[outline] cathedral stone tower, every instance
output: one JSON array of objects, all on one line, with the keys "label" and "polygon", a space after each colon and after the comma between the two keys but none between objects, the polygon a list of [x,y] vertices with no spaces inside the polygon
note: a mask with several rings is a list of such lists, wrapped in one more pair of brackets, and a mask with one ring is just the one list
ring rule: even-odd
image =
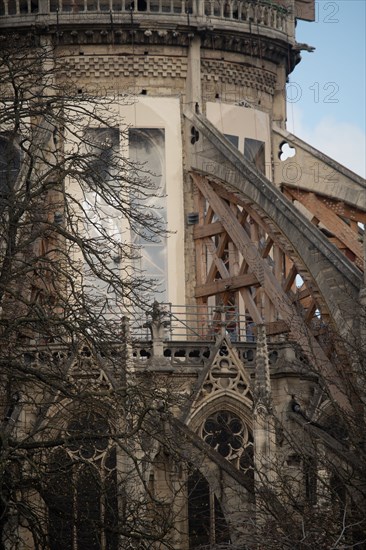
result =
[{"label": "cathedral stone tower", "polygon": [[[348,343],[359,330],[357,304],[362,284],[363,252],[360,240],[366,218],[365,184],[363,179],[286,131],[286,79],[300,60],[300,51],[309,47],[295,42],[296,19],[314,21],[314,0],[0,0],[0,30],[4,33],[33,33],[65,63],[66,70],[59,78],[76,80],[81,94],[90,92],[109,97],[111,114],[128,125],[128,135],[121,139],[109,129],[99,128],[101,139],[128,148],[130,157],[146,165],[161,190],[151,206],[166,224],[171,236],[158,242],[136,242],[141,249],[140,267],[156,279],[156,291],[149,294],[152,310],[129,320],[131,338],[125,348],[122,368],[131,370],[142,386],[154,378],[165,391],[174,386],[179,395],[170,417],[158,403],[164,434],[180,434],[176,443],[190,464],[179,468],[179,460],[154,441],[151,464],[141,475],[141,486],[170,505],[174,519],[163,540],[150,547],[180,550],[215,547],[220,543],[238,548],[254,548],[256,526],[264,525],[268,516],[260,505],[275,498],[271,492],[279,481],[279,470],[289,472],[294,496],[310,505],[318,499],[306,461],[290,442],[300,434],[305,447],[315,435],[328,452],[335,451],[331,436],[321,428],[336,410],[351,410],[352,394],[345,390],[339,360],[330,343],[329,333]],[[48,512],[50,549],[88,550],[78,537],[78,528]],[[103,359],[85,359],[85,349],[76,362],[83,376],[114,386]],[[129,548],[122,528],[120,539],[103,534],[93,548]],[[19,520],[17,527],[23,546],[7,544],[6,548],[34,548],[30,525]],[[129,461],[119,448],[115,468],[125,471]],[[63,547],[57,540],[57,525],[72,541]],[[37,424],[37,414],[45,414],[41,403],[31,420]],[[143,461],[146,442],[135,453]],[[295,157],[286,158],[287,147],[295,151]],[[124,232],[116,221],[112,231]],[[39,358],[40,349],[32,349],[33,357]],[[79,496],[68,494],[70,502]],[[146,517],[154,513],[147,506]],[[57,395],[51,408],[56,411]]]}]

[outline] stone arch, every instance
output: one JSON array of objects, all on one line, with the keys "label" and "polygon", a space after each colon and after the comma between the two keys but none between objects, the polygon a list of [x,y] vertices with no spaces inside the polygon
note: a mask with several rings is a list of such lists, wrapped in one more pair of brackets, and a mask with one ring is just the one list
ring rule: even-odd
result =
[{"label": "stone arch", "polygon": [[[193,417],[190,422],[190,428],[196,433],[222,457],[227,460],[237,469],[243,472],[247,479],[249,486],[253,484],[253,429],[254,429],[252,412],[249,406],[243,407],[242,402],[234,397],[226,395],[222,395],[202,406]],[[207,429],[207,423],[215,423],[214,434]],[[240,422],[242,427],[237,429],[231,425]],[[228,444],[230,448],[224,449],[225,444]]]},{"label": "stone arch", "polygon": [[187,425],[191,425],[193,420],[193,431],[196,431],[194,418],[198,418],[201,413],[205,416],[207,407],[212,410],[224,404],[228,403],[234,413],[237,406],[240,416],[244,410],[250,410],[252,406],[252,399],[250,378],[246,369],[236,350],[227,336],[223,336],[216,344],[212,359],[200,376],[193,399],[185,420]]}]

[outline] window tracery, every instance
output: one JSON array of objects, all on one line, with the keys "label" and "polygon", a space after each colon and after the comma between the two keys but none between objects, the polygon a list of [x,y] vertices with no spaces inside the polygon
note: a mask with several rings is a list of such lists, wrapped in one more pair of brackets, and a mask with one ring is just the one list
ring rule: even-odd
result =
[{"label": "window tracery", "polygon": [[230,462],[237,468],[245,473],[250,474],[253,470],[252,464],[253,460],[253,438],[246,424],[237,415],[230,411],[226,410],[221,410],[209,416],[201,427],[201,437],[222,456]]},{"label": "window tracery", "polygon": [[226,336],[217,351],[215,356],[198,392],[192,408],[197,414],[198,407],[207,402],[208,397],[215,401],[224,395],[227,397],[230,392],[235,400],[240,400],[244,406],[251,407],[251,403],[250,381],[243,364],[236,351],[231,345]]},{"label": "window tracery", "polygon": [[104,417],[94,412],[86,412],[72,419],[68,424],[65,431],[68,445],[53,452],[48,462],[48,479],[45,494],[46,503],[48,507],[49,543],[50,550],[117,550],[118,546],[117,528],[118,514],[116,469],[116,449],[112,447],[108,436],[110,429]]}]

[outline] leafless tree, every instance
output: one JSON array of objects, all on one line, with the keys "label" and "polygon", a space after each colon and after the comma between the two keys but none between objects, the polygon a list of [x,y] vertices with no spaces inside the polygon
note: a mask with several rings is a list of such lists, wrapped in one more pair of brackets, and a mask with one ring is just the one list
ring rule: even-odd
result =
[{"label": "leafless tree", "polygon": [[[160,192],[146,165],[135,163],[127,156],[128,129],[114,113],[113,105],[130,101],[128,97],[112,97],[81,90],[68,77],[68,62],[44,35],[0,36],[0,233],[0,377],[2,410],[0,464],[0,549],[32,548],[57,550],[126,549],[175,549],[175,541],[187,536],[187,490],[189,473],[199,469],[199,460],[214,453],[175,420],[172,411],[180,407],[179,387],[173,388],[168,375],[155,376],[138,368],[131,359],[128,316],[145,309],[152,282],[135,265],[140,253],[137,239],[157,241],[167,234],[163,220],[148,206]],[[366,507],[365,442],[366,352],[362,327],[351,342],[345,342],[330,333],[322,336],[329,339],[331,361],[337,366],[341,389],[351,409],[333,402],[324,376],[309,364],[307,374],[316,389],[312,402],[303,403],[301,394],[292,396],[285,422],[268,403],[276,451],[263,469],[259,458],[255,464],[256,517],[248,519],[246,549],[324,549],[363,548],[366,544],[364,511]],[[211,547],[239,550],[235,545],[225,542]]]},{"label": "leafless tree", "polygon": [[260,548],[329,549],[366,548],[366,476],[365,459],[366,419],[364,410],[366,395],[366,350],[363,330],[365,314],[363,303],[354,305],[360,309],[359,324],[352,337],[347,341],[328,330],[326,336],[329,340],[330,355],[340,378],[346,382],[338,386],[349,406],[340,405],[333,400],[325,379],[314,366],[306,363],[299,369],[294,368],[292,376],[308,381],[313,389],[313,394],[289,396],[288,409],[282,416],[268,403],[268,413],[272,418],[273,431],[269,437],[276,443],[276,451],[268,465],[267,461],[262,469],[260,459],[256,465],[257,487],[256,502],[258,511],[255,536],[253,540]]},{"label": "leafless tree", "polygon": [[173,392],[165,392],[151,379],[142,384],[129,360],[128,316],[136,310],[147,310],[147,294],[153,283],[136,265],[140,247],[133,244],[138,236],[145,240],[158,241],[167,234],[164,222],[149,206],[160,191],[145,164],[131,161],[126,148],[129,128],[113,113],[113,105],[128,102],[128,97],[112,97],[83,92],[69,79],[67,63],[48,39],[34,33],[30,35],[4,35],[0,37],[0,234],[0,376],[2,409],[0,467],[0,504],[1,548],[80,548],[151,548],[172,548],[169,535],[174,511],[165,497],[152,489],[150,476],[151,462],[164,460],[158,455],[171,444],[164,431],[162,418],[173,402]]}]

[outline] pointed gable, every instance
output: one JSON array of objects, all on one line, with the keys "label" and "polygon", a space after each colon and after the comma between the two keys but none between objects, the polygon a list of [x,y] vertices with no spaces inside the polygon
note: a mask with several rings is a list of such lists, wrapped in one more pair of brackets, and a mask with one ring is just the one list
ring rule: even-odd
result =
[{"label": "pointed gable", "polygon": [[199,379],[191,402],[190,417],[194,415],[204,406],[210,402],[222,396],[228,397],[229,396],[236,400],[242,401],[247,407],[251,407],[252,401],[250,390],[250,380],[244,366],[230,340],[226,335],[217,341],[212,361],[207,366]]},{"label": "pointed gable", "polygon": [[88,389],[89,390],[95,391],[103,389],[106,390],[112,390],[114,386],[114,382],[111,377],[104,367],[97,353],[92,350],[91,346],[86,343],[79,346],[78,353],[75,354],[67,375],[71,382],[77,386],[80,391]]}]

